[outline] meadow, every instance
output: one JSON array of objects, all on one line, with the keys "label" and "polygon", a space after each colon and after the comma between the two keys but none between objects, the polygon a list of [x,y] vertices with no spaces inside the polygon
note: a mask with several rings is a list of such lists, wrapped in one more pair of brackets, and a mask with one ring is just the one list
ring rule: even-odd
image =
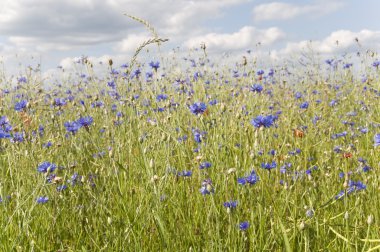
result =
[{"label": "meadow", "polygon": [[303,58],[307,63],[287,64],[264,68],[257,63],[253,53],[246,52],[246,61],[224,67],[206,56],[206,47],[186,57],[118,66],[111,61],[102,64],[107,74],[101,78],[93,69],[93,62],[84,57],[76,63],[76,72],[44,86],[38,71],[26,69],[23,75],[12,77],[2,76],[0,102],[0,251],[375,251],[380,249],[379,209],[380,115],[380,72],[375,54],[359,54],[356,59],[341,56],[313,61]]}]

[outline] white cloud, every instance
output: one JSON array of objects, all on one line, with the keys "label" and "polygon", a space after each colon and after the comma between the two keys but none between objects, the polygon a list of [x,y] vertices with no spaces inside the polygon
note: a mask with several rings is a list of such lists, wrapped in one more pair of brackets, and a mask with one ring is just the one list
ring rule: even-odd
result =
[{"label": "white cloud", "polygon": [[280,50],[279,53],[281,55],[288,55],[298,53],[306,49],[311,49],[317,53],[329,55],[346,52],[354,52],[359,50],[359,46],[356,40],[357,38],[361,47],[368,49],[373,49],[375,50],[380,48],[380,31],[362,30],[358,32],[355,32],[347,30],[339,30],[333,32],[328,36],[321,40],[311,41],[289,42],[284,49]]},{"label": "white cloud", "polygon": [[[125,12],[147,20],[156,28],[158,33],[164,37],[179,39],[191,34],[196,34],[202,27],[202,21],[222,15],[225,8],[239,4],[250,0],[213,0],[207,1],[195,0],[191,1],[183,0],[174,1],[170,0],[80,0],[57,1],[49,0],[2,0],[0,4],[0,33],[9,38],[8,44],[26,47],[40,51],[59,50],[68,50],[91,45],[118,42],[133,39],[131,34],[142,31],[146,29],[143,25],[123,15]],[[188,27],[192,28],[190,33]]]},{"label": "white cloud", "polygon": [[281,20],[285,20],[294,18],[298,16],[304,15],[308,15],[317,16],[327,14],[335,11],[344,6],[343,2],[337,1],[331,1],[328,3],[324,1],[320,1],[314,4],[304,5],[300,5],[281,2],[273,2],[259,5],[253,8],[253,16],[255,21]]},{"label": "white cloud", "polygon": [[125,53],[129,53],[133,52],[144,42],[150,38],[151,38],[149,35],[144,33],[145,34],[132,34],[127,36],[127,38],[123,39],[121,42],[117,43],[116,48],[115,46],[115,51],[117,51]]},{"label": "white cloud", "polygon": [[270,28],[265,30],[260,29],[250,26],[243,26],[239,31],[232,33],[209,33],[202,36],[198,36],[190,39],[185,42],[185,46],[189,48],[197,47],[199,48],[201,43],[205,43],[208,49],[215,50],[215,49],[224,50],[234,50],[251,48],[256,44],[260,42],[263,46],[270,45],[284,38],[286,34],[279,29],[275,27]]}]

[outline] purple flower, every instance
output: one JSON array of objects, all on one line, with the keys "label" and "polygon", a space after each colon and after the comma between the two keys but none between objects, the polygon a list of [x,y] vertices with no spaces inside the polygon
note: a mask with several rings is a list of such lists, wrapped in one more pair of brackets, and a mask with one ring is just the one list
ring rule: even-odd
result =
[{"label": "purple flower", "polygon": [[190,171],[185,170],[183,171],[177,172],[177,176],[187,177],[191,177],[192,175],[192,171],[188,170]]},{"label": "purple flower", "polygon": [[197,115],[202,114],[206,111],[207,107],[205,103],[201,102],[197,102],[193,103],[193,104],[189,106],[190,111],[194,114]]},{"label": "purple flower", "polygon": [[11,138],[11,134],[7,132],[3,131],[0,127],[0,139],[5,138]]},{"label": "purple flower", "polygon": [[207,179],[202,182],[202,185],[200,189],[201,194],[205,195],[209,194],[214,193],[214,190],[211,179]]},{"label": "purple flower", "polygon": [[237,207],[237,201],[226,201],[228,202],[224,202],[223,205],[225,207],[231,209],[233,209]]},{"label": "purple flower", "polygon": [[374,147],[380,146],[380,134],[376,134],[375,136],[374,134]]},{"label": "purple flower", "polygon": [[213,165],[209,162],[202,162],[199,167],[201,169],[209,168]]},{"label": "purple flower", "polygon": [[164,94],[160,94],[156,96],[156,100],[157,102],[167,100],[168,96],[169,95]]},{"label": "purple flower", "polygon": [[250,225],[248,221],[243,221],[245,222],[241,222],[239,225],[239,229],[242,231],[244,231],[248,229]]},{"label": "purple flower", "polygon": [[273,169],[277,167],[277,165],[275,161],[271,162],[273,163],[262,163],[261,166],[263,168],[269,170]]},{"label": "purple flower", "polygon": [[259,128],[263,126],[264,128],[268,128],[271,127],[278,118],[278,116],[274,116],[272,115],[264,116],[260,115],[255,118],[251,120],[251,123],[254,127]]},{"label": "purple flower", "polygon": [[39,204],[44,204],[48,202],[49,198],[46,196],[41,196],[37,198],[36,202]]},{"label": "purple flower", "polygon": [[61,192],[65,190],[66,188],[67,190],[67,186],[65,185],[59,185],[61,186],[57,186],[57,189],[56,187],[57,192]]},{"label": "purple flower", "polygon": [[307,102],[302,103],[300,106],[301,109],[307,109],[309,106],[309,102],[305,101]]},{"label": "purple flower", "polygon": [[263,86],[259,84],[254,84],[250,87],[250,91],[254,92],[259,93],[263,90]]},{"label": "purple flower", "polygon": [[82,117],[77,120],[76,123],[80,125],[80,127],[86,127],[90,126],[93,122],[93,118],[90,116],[85,116],[87,117]]},{"label": "purple flower", "polygon": [[41,163],[37,168],[37,171],[43,173],[45,173],[49,171],[49,172],[53,172],[57,167],[54,163],[46,162]]},{"label": "purple flower", "polygon": [[252,185],[256,184],[259,180],[259,178],[255,171],[253,169],[250,174],[245,177],[239,178],[237,179],[239,180],[237,180],[239,184],[243,185],[248,184]]},{"label": "purple flower", "polygon": [[64,125],[67,131],[73,134],[74,134],[79,130],[81,126],[78,122],[74,121],[75,122],[65,122]]},{"label": "purple flower", "polygon": [[157,71],[160,66],[160,63],[158,61],[156,62],[151,61],[149,64],[150,67],[156,71]]},{"label": "purple flower", "polygon": [[14,105],[16,106],[13,108],[17,111],[21,111],[25,109],[28,103],[27,100],[22,100],[18,102]]},{"label": "purple flower", "polygon": [[56,106],[60,107],[66,105],[66,101],[65,98],[56,98],[54,101],[54,106]]}]

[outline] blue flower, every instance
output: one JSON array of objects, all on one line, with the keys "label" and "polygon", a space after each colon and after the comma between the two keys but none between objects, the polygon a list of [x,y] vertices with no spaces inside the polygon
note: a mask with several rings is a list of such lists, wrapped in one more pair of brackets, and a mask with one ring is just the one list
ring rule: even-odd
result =
[{"label": "blue flower", "polygon": [[11,142],[15,143],[19,143],[24,141],[24,134],[21,132],[17,132],[13,134],[13,139],[12,137]]},{"label": "blue flower", "polygon": [[276,116],[271,115],[265,116],[260,115],[250,121],[252,122],[251,123],[254,127],[259,128],[263,126],[264,128],[268,128],[272,126],[273,126],[274,122],[279,118]]},{"label": "blue flower", "polygon": [[257,75],[263,75],[264,74],[264,70],[258,70],[257,73]]},{"label": "blue flower", "polygon": [[374,147],[380,146],[380,134],[376,134],[374,137]]},{"label": "blue flower", "polygon": [[245,177],[239,178],[237,179],[239,180],[237,180],[239,184],[243,185],[248,184],[252,185],[256,184],[259,180],[259,177],[253,169],[250,174]]},{"label": "blue flower", "polygon": [[164,94],[160,94],[156,96],[156,100],[157,102],[167,100],[168,96],[169,95]]},{"label": "blue flower", "polygon": [[335,199],[342,199],[345,195],[346,192],[347,194],[348,195],[354,193],[358,191],[365,190],[367,186],[360,181],[354,181],[350,180],[348,183],[348,189],[346,191],[342,190],[335,196]]},{"label": "blue flower", "polygon": [[262,163],[261,166],[263,168],[269,170],[273,169],[277,167],[277,165],[275,161],[271,162],[273,163]]},{"label": "blue flower", "polygon": [[300,108],[303,109],[307,109],[309,105],[309,102],[305,101],[304,103],[300,104]]},{"label": "blue flower", "polygon": [[201,169],[209,168],[213,165],[209,162],[202,162],[199,167]]},{"label": "blue flower", "polygon": [[0,130],[0,139],[5,138],[11,138],[11,134],[6,132],[1,129]]},{"label": "blue flower", "polygon": [[207,107],[205,103],[201,102],[197,102],[193,103],[193,104],[189,106],[190,111],[194,114],[197,115],[202,114],[206,111]]},{"label": "blue flower", "polygon": [[65,98],[56,98],[54,101],[53,105],[55,106],[59,106],[58,107],[66,105],[66,101]]},{"label": "blue flower", "polygon": [[37,198],[36,202],[39,204],[44,204],[48,202],[49,198],[46,196],[41,196]]},{"label": "blue flower", "polygon": [[57,186],[56,190],[58,191],[56,192],[61,192],[67,189],[67,186],[65,185],[59,185],[61,186]]},{"label": "blue flower", "polygon": [[49,171],[49,172],[53,172],[57,167],[54,163],[46,162],[41,163],[37,168],[37,171],[43,173],[45,173]]},{"label": "blue flower", "polygon": [[191,177],[192,175],[192,171],[188,170],[190,171],[185,170],[183,171],[177,172],[177,176],[187,177]]},{"label": "blue flower", "polygon": [[214,193],[214,190],[211,179],[207,179],[202,182],[202,185],[200,189],[201,194],[205,195],[209,194]]},{"label": "blue flower", "polygon": [[248,229],[250,225],[248,221],[243,221],[245,222],[241,222],[239,225],[239,229],[242,231],[244,231]]},{"label": "blue flower", "polygon": [[87,117],[82,117],[77,120],[76,123],[80,125],[80,127],[86,127],[90,126],[93,122],[93,118],[90,116],[85,116]]},{"label": "blue flower", "polygon": [[27,100],[21,100],[21,101],[16,103],[14,109],[17,111],[21,111],[25,109],[28,103]]},{"label": "blue flower", "polygon": [[259,93],[263,90],[263,86],[259,84],[254,84],[250,87],[250,91],[254,92]]},{"label": "blue flower", "polygon": [[237,201],[226,201],[228,202],[224,202],[223,205],[225,207],[231,209],[233,209],[237,207]]},{"label": "blue flower", "polygon": [[65,122],[64,125],[67,131],[73,134],[74,134],[80,129],[81,125],[78,123],[74,121],[75,122]]},{"label": "blue flower", "polygon": [[151,61],[149,64],[150,67],[156,71],[157,71],[160,66],[160,63],[158,61],[156,62]]}]

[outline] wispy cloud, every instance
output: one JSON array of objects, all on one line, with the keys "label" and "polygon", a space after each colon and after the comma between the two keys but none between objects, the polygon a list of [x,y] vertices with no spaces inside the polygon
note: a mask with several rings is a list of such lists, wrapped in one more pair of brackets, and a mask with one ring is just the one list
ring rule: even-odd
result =
[{"label": "wispy cloud", "polygon": [[270,45],[284,38],[286,34],[278,28],[274,27],[267,29],[258,29],[254,27],[250,26],[243,26],[239,31],[232,33],[209,33],[199,36],[190,39],[185,42],[185,46],[190,48],[195,47],[199,47],[201,43],[205,43],[207,47],[212,50],[230,50],[247,49],[253,47],[255,44],[260,43],[264,46]]},{"label": "wispy cloud", "polygon": [[292,54],[296,54],[304,50],[311,49],[316,53],[328,55],[333,55],[337,53],[345,53],[354,52],[360,50],[359,46],[363,48],[377,50],[380,46],[380,31],[362,30],[358,32],[354,32],[349,30],[340,30],[332,32],[329,36],[320,40],[312,41],[307,41],[305,40],[297,42],[289,42],[283,49],[279,50],[279,55],[286,56]]},{"label": "wispy cloud", "polygon": [[340,1],[330,1],[328,4],[324,1],[320,1],[313,4],[304,5],[287,3],[281,2],[273,2],[256,6],[252,11],[254,20],[257,21],[282,20],[292,19],[304,15],[311,15],[315,16],[324,15],[335,11],[339,9],[344,6],[344,3]]}]

